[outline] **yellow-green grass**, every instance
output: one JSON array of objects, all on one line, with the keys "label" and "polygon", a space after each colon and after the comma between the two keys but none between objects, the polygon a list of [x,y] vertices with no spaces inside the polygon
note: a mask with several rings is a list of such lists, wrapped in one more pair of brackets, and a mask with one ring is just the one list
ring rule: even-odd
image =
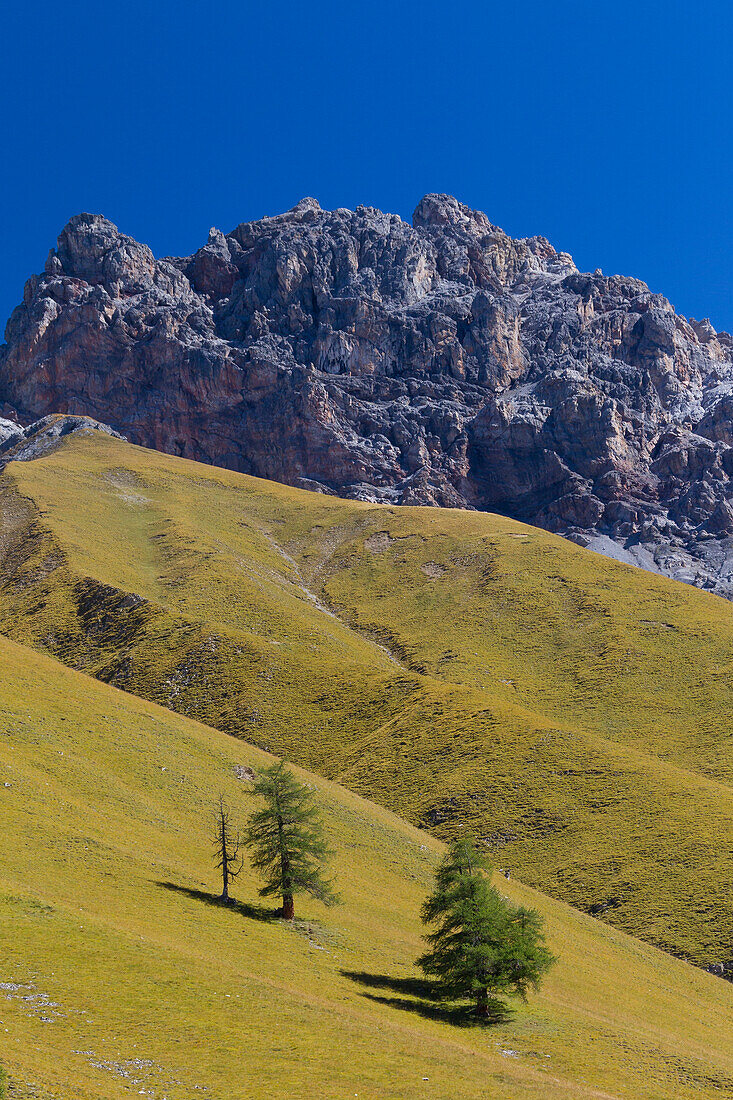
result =
[{"label": "yellow-green grass", "polygon": [[11,464],[2,475],[0,631],[109,682],[278,752],[448,837],[463,827],[484,838],[500,864],[511,866],[523,880],[702,965],[729,959],[733,942],[731,749],[733,610],[727,601],[591,554],[555,536],[498,516],[449,510],[385,507],[321,496],[137,448],[97,433],[81,433],[38,461]]},{"label": "yellow-green grass", "polygon": [[209,838],[215,800],[223,792],[236,819],[243,820],[255,803],[250,784],[237,778],[234,765],[261,766],[268,758],[256,748],[70,670],[52,659],[0,638],[0,984],[0,1046],[13,1097],[101,1100],[140,1094],[156,1098],[359,1098],[370,1100],[489,1098],[681,1100],[719,1097],[733,1088],[733,987],[516,882],[497,881],[511,901],[538,907],[546,919],[549,943],[560,959],[539,994],[513,1006],[513,1019],[487,1029],[460,1027],[413,991],[414,959],[421,949],[418,911],[441,851],[439,842],[337,785],[307,773],[298,773],[315,787],[335,853],[333,865],[344,901],[337,910],[301,900],[295,928],[274,918],[258,901],[256,880],[245,869],[235,886],[239,906],[227,910],[206,902],[217,891]]}]

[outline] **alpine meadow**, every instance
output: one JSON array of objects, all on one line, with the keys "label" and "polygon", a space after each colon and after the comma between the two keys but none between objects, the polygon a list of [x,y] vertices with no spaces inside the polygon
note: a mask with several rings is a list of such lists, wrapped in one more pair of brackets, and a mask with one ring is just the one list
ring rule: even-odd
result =
[{"label": "alpine meadow", "polygon": [[733,633],[728,601],[585,551],[555,536],[501,517],[456,510],[384,507],[309,493],[141,449],[72,421],[77,428],[58,440],[38,437],[41,458],[8,464],[0,479],[3,498],[0,628],[7,636],[117,687],[200,721],[333,779],[446,840],[467,830],[484,844],[496,866],[510,868],[517,878],[700,966],[728,963],[733,933],[729,840],[733,823],[730,667]]},{"label": "alpine meadow", "polygon": [[730,295],[733,7],[718,0],[698,4],[466,3],[265,3],[12,4],[0,17],[0,111],[6,167],[0,178],[0,846],[0,1100],[722,1100],[733,1097],[733,299]]}]

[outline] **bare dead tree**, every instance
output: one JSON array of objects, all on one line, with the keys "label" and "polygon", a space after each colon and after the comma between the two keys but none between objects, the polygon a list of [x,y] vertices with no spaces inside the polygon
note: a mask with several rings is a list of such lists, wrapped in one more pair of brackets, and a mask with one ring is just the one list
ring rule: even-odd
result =
[{"label": "bare dead tree", "polygon": [[239,834],[234,832],[231,825],[230,814],[221,794],[215,816],[214,844],[216,863],[216,867],[221,871],[222,879],[222,892],[219,899],[226,904],[230,900],[229,891],[229,885],[238,875],[242,868],[242,860],[239,856],[240,840]]}]

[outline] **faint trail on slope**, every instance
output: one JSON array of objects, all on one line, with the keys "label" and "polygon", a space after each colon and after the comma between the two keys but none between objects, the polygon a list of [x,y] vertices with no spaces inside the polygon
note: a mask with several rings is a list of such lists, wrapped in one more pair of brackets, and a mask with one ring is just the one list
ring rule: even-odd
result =
[{"label": "faint trail on slope", "polygon": [[294,558],[278,544],[268,531],[259,527],[257,529],[274,551],[290,565],[297,579],[294,583],[295,587],[319,610],[341,624],[345,628],[376,648],[402,671],[407,673],[411,671],[388,647],[378,642],[366,632],[346,621],[316,595],[307,585],[298,564]]}]

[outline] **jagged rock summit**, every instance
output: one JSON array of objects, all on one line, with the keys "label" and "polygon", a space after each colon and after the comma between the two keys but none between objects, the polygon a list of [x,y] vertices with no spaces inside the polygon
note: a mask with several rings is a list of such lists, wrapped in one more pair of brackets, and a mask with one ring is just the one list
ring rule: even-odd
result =
[{"label": "jagged rock summit", "polygon": [[733,343],[730,336],[676,314],[668,301],[635,278],[579,273],[570,257],[539,237],[516,240],[449,195],[426,195],[415,210],[413,225],[371,207],[325,211],[310,197],[284,214],[240,225],[227,235],[213,228],[205,245],[190,257],[161,259],[99,215],[80,214],[64,228],[42,274],[31,278],[8,324],[0,358],[0,415],[24,421],[60,411],[102,419],[137,443],[303,487],[374,501],[496,510],[566,535],[587,546],[729,596],[733,595]]}]

